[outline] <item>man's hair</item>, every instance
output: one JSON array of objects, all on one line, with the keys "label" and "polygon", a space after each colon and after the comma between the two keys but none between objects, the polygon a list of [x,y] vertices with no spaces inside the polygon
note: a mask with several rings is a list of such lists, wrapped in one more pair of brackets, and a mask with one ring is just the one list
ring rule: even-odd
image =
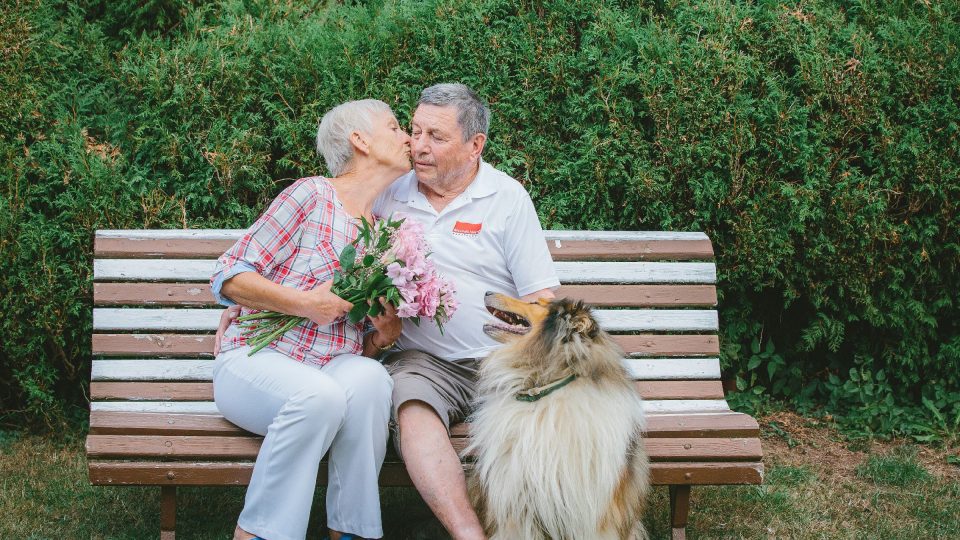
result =
[{"label": "man's hair", "polygon": [[422,91],[417,105],[452,106],[456,107],[458,123],[463,132],[463,140],[467,141],[478,133],[488,134],[490,120],[490,109],[477,93],[467,86],[459,83],[442,83],[427,88]]},{"label": "man's hair", "polygon": [[380,100],[370,99],[365,99],[342,103],[328,111],[321,120],[317,131],[316,146],[318,154],[323,156],[331,177],[336,177],[345,172],[346,167],[353,157],[354,150],[350,140],[351,133],[358,131],[370,134],[373,128],[373,115],[377,112],[386,112],[392,115],[392,111],[388,105]]}]

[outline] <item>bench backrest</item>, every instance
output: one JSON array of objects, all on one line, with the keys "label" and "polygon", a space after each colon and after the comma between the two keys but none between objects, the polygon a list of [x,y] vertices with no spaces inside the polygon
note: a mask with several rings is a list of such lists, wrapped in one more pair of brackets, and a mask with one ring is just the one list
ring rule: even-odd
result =
[{"label": "bench backrest", "polygon": [[[208,282],[216,259],[240,237],[242,230],[101,230],[95,235],[92,392],[91,411],[111,411],[216,414],[211,387],[213,336],[221,311],[209,292]],[[558,295],[582,299],[595,307],[595,313],[603,328],[612,333],[626,353],[625,364],[636,380],[650,413],[727,411],[719,376],[715,275],[711,242],[703,233],[644,232],[546,231],[545,237],[562,283]]]}]

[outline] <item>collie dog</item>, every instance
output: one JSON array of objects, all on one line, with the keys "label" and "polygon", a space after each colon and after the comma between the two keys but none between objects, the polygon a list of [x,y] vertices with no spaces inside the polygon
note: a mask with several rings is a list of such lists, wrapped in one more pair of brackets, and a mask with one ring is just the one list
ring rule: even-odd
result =
[{"label": "collie dog", "polygon": [[486,293],[486,307],[499,321],[483,326],[486,334],[506,344],[480,364],[477,391],[477,406],[471,425],[471,443],[463,453],[475,459],[470,481],[470,496],[491,539],[629,539],[646,537],[641,518],[649,488],[647,456],[643,448],[644,417],[641,398],[622,365],[622,353],[580,301],[560,300],[529,303],[499,294]]}]

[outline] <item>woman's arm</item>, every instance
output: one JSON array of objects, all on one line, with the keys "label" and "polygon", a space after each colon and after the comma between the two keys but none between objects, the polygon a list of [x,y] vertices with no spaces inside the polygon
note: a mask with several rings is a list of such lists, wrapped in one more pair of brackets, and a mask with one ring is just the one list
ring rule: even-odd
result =
[{"label": "woman's arm", "polygon": [[310,290],[304,291],[280,285],[254,272],[244,272],[234,276],[223,283],[222,292],[237,303],[258,310],[268,310],[307,318],[320,325],[325,325],[348,312],[352,308],[352,304],[330,292],[332,281],[327,281]]}]

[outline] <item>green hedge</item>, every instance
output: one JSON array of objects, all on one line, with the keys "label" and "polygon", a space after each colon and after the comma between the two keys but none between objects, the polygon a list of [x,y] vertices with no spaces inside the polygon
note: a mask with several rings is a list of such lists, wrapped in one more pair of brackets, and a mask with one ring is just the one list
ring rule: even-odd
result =
[{"label": "green hedge", "polygon": [[958,323],[960,116],[960,6],[955,2],[753,2],[471,1],[269,2],[265,0],[31,1],[0,6],[0,154],[3,196],[0,217],[1,342],[0,391],[6,422],[56,423],[81,416],[90,361],[92,232],[98,228],[245,227],[291,179],[323,171],[311,143],[321,112],[344,100],[372,96],[386,100],[406,123],[421,87],[441,81],[464,81],[488,97],[495,115],[486,158],[525,183],[547,228],[706,230],[718,252],[723,366],[743,391],[734,401],[746,408],[769,396],[841,417],[857,433],[908,434],[923,439],[957,435],[960,418],[960,330]]}]

